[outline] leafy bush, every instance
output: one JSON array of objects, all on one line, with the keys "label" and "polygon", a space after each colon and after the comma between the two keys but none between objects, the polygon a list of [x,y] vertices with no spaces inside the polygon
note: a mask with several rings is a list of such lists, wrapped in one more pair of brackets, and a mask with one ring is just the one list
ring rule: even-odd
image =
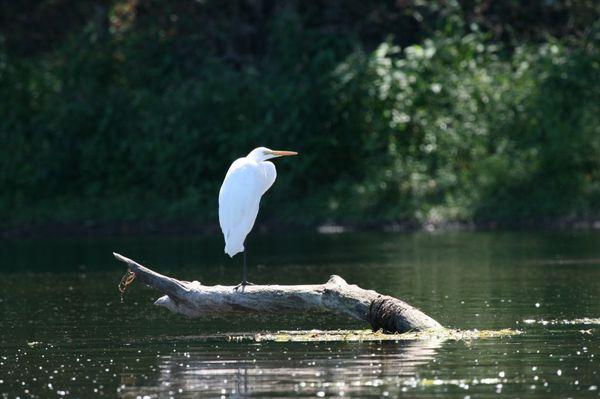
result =
[{"label": "leafy bush", "polygon": [[355,124],[363,133],[371,130],[370,136],[379,146],[370,155],[368,177],[358,182],[347,206],[364,206],[361,211],[384,219],[415,218],[422,222],[456,220],[496,221],[512,224],[570,215],[581,216],[597,213],[600,160],[600,102],[599,67],[597,54],[578,49],[569,49],[556,42],[539,45],[521,45],[511,54],[506,54],[505,49],[485,40],[480,33],[449,37],[439,35],[403,50],[385,42],[373,54],[356,54],[339,68],[338,80],[347,86],[358,85],[364,87],[362,102],[349,102],[357,107],[348,114],[362,114],[361,123]]}]

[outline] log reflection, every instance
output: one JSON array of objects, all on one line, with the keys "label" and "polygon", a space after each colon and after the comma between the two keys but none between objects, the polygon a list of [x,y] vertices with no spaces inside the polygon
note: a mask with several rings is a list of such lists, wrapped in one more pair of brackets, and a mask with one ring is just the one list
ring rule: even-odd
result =
[{"label": "log reflection", "polygon": [[402,387],[410,384],[417,374],[420,366],[425,365],[435,357],[443,342],[435,340],[416,341],[347,343],[340,342],[298,343],[223,343],[212,346],[198,346],[198,350],[157,357],[158,372],[154,381],[144,381],[143,385],[126,386],[121,392],[121,397],[134,397],[148,395],[156,397],[195,397],[199,394],[209,397],[288,396],[304,395],[313,396],[340,396],[355,393],[380,395],[387,391],[391,394],[399,392]]}]

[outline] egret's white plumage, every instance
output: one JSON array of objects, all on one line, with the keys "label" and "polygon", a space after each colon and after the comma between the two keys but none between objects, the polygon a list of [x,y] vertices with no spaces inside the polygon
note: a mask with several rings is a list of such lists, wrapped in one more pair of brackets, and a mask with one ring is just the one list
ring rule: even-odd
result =
[{"label": "egret's white plumage", "polygon": [[257,216],[262,195],[271,187],[277,176],[274,164],[266,160],[276,157],[297,154],[290,151],[274,151],[264,147],[259,147],[250,152],[247,156],[234,161],[227,173],[219,193],[219,219],[225,242],[225,253],[232,257],[236,254],[244,251],[244,241],[254,225]]}]

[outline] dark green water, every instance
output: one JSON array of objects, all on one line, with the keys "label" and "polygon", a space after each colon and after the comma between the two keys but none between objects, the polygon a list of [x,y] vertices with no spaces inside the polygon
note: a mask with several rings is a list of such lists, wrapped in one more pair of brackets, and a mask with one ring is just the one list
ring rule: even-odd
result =
[{"label": "dark green water", "polygon": [[[490,233],[297,235],[253,236],[249,244],[250,278],[257,283],[317,283],[326,281],[330,274],[339,274],[349,282],[403,298],[447,326],[464,329],[522,329],[522,336],[464,342],[422,341],[418,342],[318,343],[232,342],[204,338],[210,334],[320,328],[365,328],[363,324],[350,321],[309,317],[252,317],[229,320],[189,320],[151,305],[157,294],[135,282],[122,305],[116,287],[124,268],[110,255],[115,250],[161,271],[185,279],[197,279],[205,284],[236,284],[240,276],[240,259],[231,260],[223,255],[220,238],[186,238],[43,239],[7,240],[0,242],[0,396],[5,397],[163,397],[328,397],[332,396],[375,397],[599,397],[600,392],[600,233],[580,232],[574,233]],[[594,318],[587,325],[579,318]]]}]

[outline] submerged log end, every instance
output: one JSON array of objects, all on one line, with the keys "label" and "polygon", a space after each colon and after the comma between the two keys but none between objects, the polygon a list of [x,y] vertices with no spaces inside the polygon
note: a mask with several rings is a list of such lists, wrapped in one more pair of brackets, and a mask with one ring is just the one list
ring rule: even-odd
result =
[{"label": "submerged log end", "polygon": [[397,298],[380,294],[371,290],[365,290],[356,285],[349,284],[340,276],[332,275],[325,285],[325,291],[323,297],[323,302],[328,307],[338,312],[347,314],[356,319],[368,321],[373,331],[381,330],[386,333],[402,333],[412,331],[421,331],[433,328],[443,328],[439,323],[418,309]]},{"label": "submerged log end", "polygon": [[369,307],[368,320],[371,325],[373,331],[377,331],[381,330],[385,333],[401,333],[411,331],[418,331],[435,328],[433,329],[443,328],[443,326],[435,320],[419,310],[393,297],[381,295],[372,301]]}]

